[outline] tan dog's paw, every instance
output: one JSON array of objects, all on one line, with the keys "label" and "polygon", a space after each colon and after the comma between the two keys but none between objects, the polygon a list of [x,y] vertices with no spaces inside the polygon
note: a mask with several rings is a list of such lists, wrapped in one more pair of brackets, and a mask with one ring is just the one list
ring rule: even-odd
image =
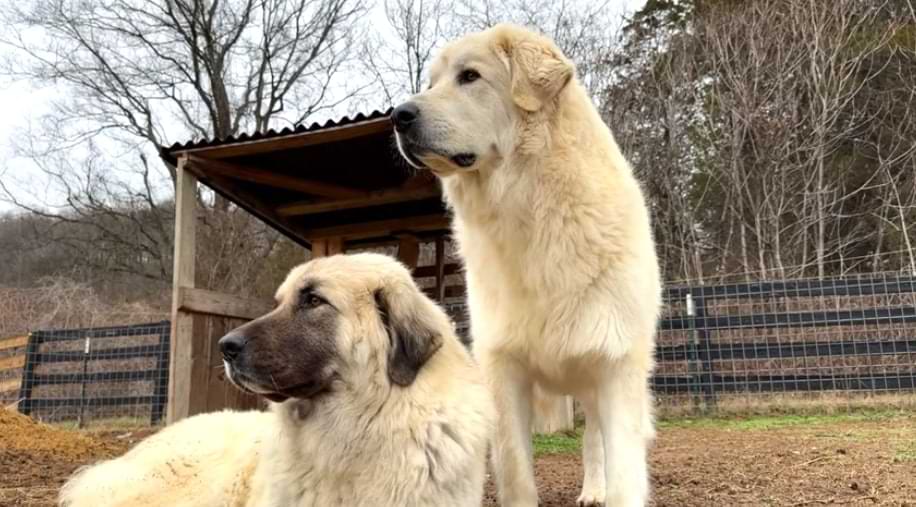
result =
[{"label": "tan dog's paw", "polygon": [[583,492],[578,498],[576,502],[577,507],[605,507],[605,495],[603,491],[599,493],[593,492]]}]

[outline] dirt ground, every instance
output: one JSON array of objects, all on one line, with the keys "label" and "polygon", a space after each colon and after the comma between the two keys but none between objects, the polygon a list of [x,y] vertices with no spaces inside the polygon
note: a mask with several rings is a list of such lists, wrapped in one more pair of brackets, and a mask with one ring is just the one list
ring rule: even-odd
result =
[{"label": "dirt ground", "polygon": [[[865,416],[791,417],[715,420],[684,420],[662,423],[652,456],[654,506],[732,506],[743,505],[786,506],[857,505],[916,506],[916,414],[876,414]],[[38,424],[17,414],[0,409],[0,506],[51,506],[58,487],[78,466],[122,453],[147,434],[151,430],[112,430],[81,433]],[[537,456],[537,479],[543,506],[573,506],[581,483],[581,461],[575,450],[577,439],[569,438],[566,447]],[[485,506],[495,505],[493,484],[488,484]]]}]

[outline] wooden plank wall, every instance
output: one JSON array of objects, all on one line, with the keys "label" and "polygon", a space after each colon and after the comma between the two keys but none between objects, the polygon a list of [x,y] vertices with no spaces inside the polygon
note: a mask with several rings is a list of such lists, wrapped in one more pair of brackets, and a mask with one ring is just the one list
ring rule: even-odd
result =
[{"label": "wooden plank wall", "polygon": [[29,337],[26,335],[21,336],[16,336],[0,339],[0,400],[5,400],[15,398],[20,390],[22,376],[20,371],[24,366],[26,361],[25,348],[27,346]]},{"label": "wooden plank wall", "polygon": [[173,298],[167,421],[171,423],[195,414],[227,408],[244,409],[260,407],[259,398],[241,392],[226,380],[218,345],[219,338],[235,327],[268,311],[272,306],[270,302],[250,300],[195,287],[197,178],[184,168],[188,160],[180,159],[177,170],[176,214]]}]

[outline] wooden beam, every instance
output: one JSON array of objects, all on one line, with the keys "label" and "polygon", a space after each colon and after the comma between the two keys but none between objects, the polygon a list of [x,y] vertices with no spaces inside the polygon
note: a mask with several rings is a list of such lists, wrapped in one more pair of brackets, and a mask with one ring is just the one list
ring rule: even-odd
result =
[{"label": "wooden beam", "polygon": [[16,336],[7,338],[0,340],[0,350],[4,350],[13,348],[24,347],[28,344],[28,338],[30,338],[26,335],[24,336]]},{"label": "wooden beam", "polygon": [[[466,297],[464,285],[449,285],[447,283],[444,292],[444,299],[460,299]],[[438,292],[435,287],[428,287],[423,289],[423,292],[432,299],[436,300],[439,296]]]},{"label": "wooden beam", "polygon": [[547,434],[574,429],[574,404],[572,396],[562,396],[547,392],[535,387],[533,395],[534,403],[533,432]]},{"label": "wooden beam", "polygon": [[441,304],[445,298],[445,247],[444,238],[440,236],[435,239],[435,270],[437,298],[435,299]]},{"label": "wooden beam", "polygon": [[206,354],[203,317],[181,310],[180,304],[182,289],[194,288],[195,282],[197,179],[187,169],[188,161],[184,157],[179,160],[176,170],[175,226],[171,337],[170,342],[170,367],[167,415],[167,422],[171,423],[203,411],[206,405],[206,393],[204,383],[209,373],[205,358]]},{"label": "wooden beam", "polygon": [[0,392],[18,391],[21,386],[21,378],[15,378],[4,381],[0,381]]},{"label": "wooden beam", "polygon": [[449,219],[444,214],[434,214],[377,221],[302,230],[305,237],[319,239],[337,236],[347,239],[358,239],[389,235],[401,232],[415,232],[437,230],[447,230],[449,226]]},{"label": "wooden beam", "polygon": [[[419,278],[437,276],[437,266],[420,266],[414,272],[414,277]],[[443,265],[443,274],[444,276],[456,274],[460,274],[462,270],[462,265],[455,263],[451,263]]]},{"label": "wooden beam", "polygon": [[397,256],[398,260],[404,264],[413,272],[417,266],[419,258],[419,241],[415,236],[409,235],[400,235]]},{"label": "wooden beam", "polygon": [[297,202],[277,207],[277,213],[282,216],[298,216],[325,212],[368,207],[435,198],[441,196],[440,190],[434,186],[415,188],[394,188],[370,193],[364,196],[349,199],[331,200],[324,200],[308,202]]},{"label": "wooden beam", "polygon": [[21,368],[25,365],[25,355],[18,355],[0,359],[0,370],[16,369]]},{"label": "wooden beam", "polygon": [[326,249],[327,255],[335,255],[344,253],[345,250],[343,238],[339,237],[326,238]]},{"label": "wooden beam", "polygon": [[345,249],[343,239],[340,237],[332,237],[328,238],[324,238],[311,240],[311,257],[314,258],[322,257],[344,253]]},{"label": "wooden beam", "polygon": [[[466,297],[465,285],[456,284],[450,284],[446,283],[444,299],[462,299]],[[428,295],[432,299],[436,299],[438,295],[435,287],[428,287],[423,289],[424,293]]]},{"label": "wooden beam", "polygon": [[211,172],[222,176],[278,188],[297,191],[312,195],[334,198],[346,198],[365,197],[368,192],[331,183],[320,182],[272,172],[268,170],[250,167],[224,161],[207,159],[197,156],[189,156],[189,163],[199,171],[206,173]]},{"label": "wooden beam", "polygon": [[310,240],[311,246],[310,252],[311,254],[311,258],[315,258],[324,257],[328,255],[327,240],[323,239],[314,239]]},{"label": "wooden beam", "polygon": [[325,128],[316,131],[255,140],[238,142],[219,146],[205,147],[176,151],[174,155],[179,156],[183,154],[203,154],[209,158],[218,159],[251,155],[261,153],[285,150],[378,134],[389,133],[392,129],[389,117],[383,117],[378,119],[333,127]]},{"label": "wooden beam", "polygon": [[239,182],[223,177],[196,171],[192,166],[188,171],[195,174],[198,178],[215,192],[223,196],[261,220],[265,223],[275,228],[296,243],[307,248],[308,244],[301,234],[301,229],[292,224],[284,217],[279,216],[274,210],[264,205],[261,200],[242,188]]},{"label": "wooden beam", "polygon": [[200,314],[251,320],[270,312],[276,306],[271,300],[259,300],[243,298],[236,296],[203,289],[184,287],[179,287],[178,296],[178,306],[180,311]]}]

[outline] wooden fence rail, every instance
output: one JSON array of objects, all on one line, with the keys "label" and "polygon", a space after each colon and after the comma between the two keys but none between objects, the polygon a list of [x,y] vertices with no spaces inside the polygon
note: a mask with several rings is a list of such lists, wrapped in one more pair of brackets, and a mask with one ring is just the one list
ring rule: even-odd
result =
[{"label": "wooden fence rail", "polygon": [[[19,372],[13,371],[20,369],[24,366],[26,360],[24,348],[27,346],[29,336],[16,336],[0,339],[0,352],[7,355],[0,357],[0,396],[7,398],[9,393],[18,393],[21,387],[21,376],[12,377]],[[24,349],[17,352],[16,349]]]}]

